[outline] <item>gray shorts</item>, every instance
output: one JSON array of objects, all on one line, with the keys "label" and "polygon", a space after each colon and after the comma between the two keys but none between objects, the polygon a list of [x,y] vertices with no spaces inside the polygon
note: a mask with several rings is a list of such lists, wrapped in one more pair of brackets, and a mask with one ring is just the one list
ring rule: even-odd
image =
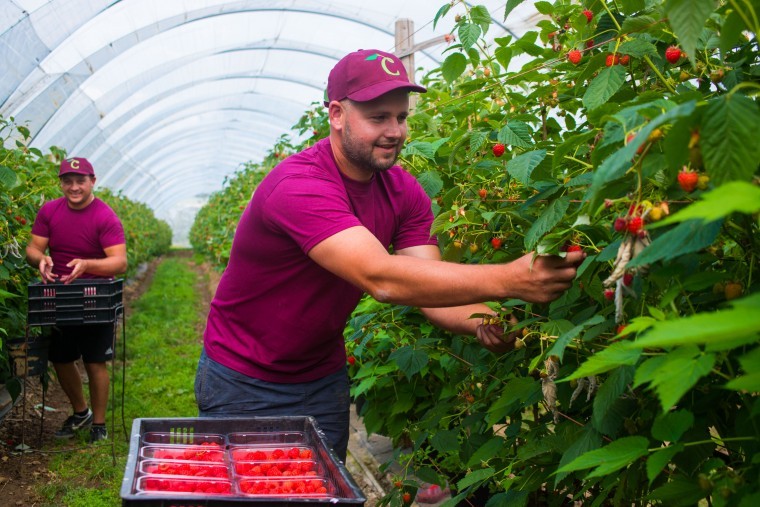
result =
[{"label": "gray shorts", "polygon": [[348,375],[345,367],[335,373],[312,382],[289,384],[267,382],[247,376],[228,368],[209,358],[203,350],[199,362],[195,382],[195,394],[200,417],[282,416],[313,416],[339,458],[345,462],[349,435],[349,416],[350,404]]}]

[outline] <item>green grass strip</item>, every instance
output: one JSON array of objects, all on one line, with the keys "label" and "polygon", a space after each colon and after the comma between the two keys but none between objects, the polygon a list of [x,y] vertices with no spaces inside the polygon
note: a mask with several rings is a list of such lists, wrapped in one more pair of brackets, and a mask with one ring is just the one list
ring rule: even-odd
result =
[{"label": "green grass strip", "polygon": [[[124,393],[124,417],[127,433],[131,432],[133,419],[153,417],[197,417],[197,411],[193,389],[196,367],[201,348],[201,334],[205,321],[205,310],[196,287],[198,278],[188,259],[171,257],[164,260],[157,269],[149,289],[133,306],[133,310],[126,322],[126,377]],[[120,329],[117,339],[117,359],[113,378],[116,395],[109,403],[115,403],[114,409],[109,405],[107,420],[110,441],[94,445],[85,444],[83,436],[80,446],[73,451],[63,450],[50,461],[50,469],[58,478],[45,486],[40,492],[51,505],[73,507],[121,506],[120,490],[129,449],[122,426],[122,334]],[[111,441],[115,444],[116,465],[114,462]],[[115,418],[115,435],[112,431],[112,418]]]}]

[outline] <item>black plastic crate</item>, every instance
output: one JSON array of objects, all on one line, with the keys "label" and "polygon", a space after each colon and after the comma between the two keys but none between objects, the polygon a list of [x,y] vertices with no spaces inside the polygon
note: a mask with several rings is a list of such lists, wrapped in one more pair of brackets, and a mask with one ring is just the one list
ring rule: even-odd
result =
[{"label": "black plastic crate", "polygon": [[[167,419],[151,418],[135,419],[132,428],[129,453],[121,490],[122,506],[159,507],[224,507],[246,505],[261,507],[282,507],[312,505],[330,505],[334,504],[363,506],[366,499],[344,465],[327,445],[325,437],[313,417],[282,416],[277,417],[219,418],[175,418]],[[267,446],[292,442],[292,435],[303,435],[303,445],[312,448],[329,485],[329,495],[315,497],[311,496],[295,497],[261,497],[242,494],[237,487],[237,480],[233,475],[233,495],[207,496],[189,493],[162,492],[158,493],[144,491],[140,485],[140,477],[147,477],[140,472],[141,450],[144,446],[156,445],[151,442],[152,438],[143,438],[147,434],[179,435],[174,440],[184,442],[196,435],[222,434],[225,438],[224,448],[228,451],[241,444],[250,445],[255,443]],[[241,443],[240,433],[246,435]]]},{"label": "black plastic crate", "polygon": [[120,313],[120,309],[123,303],[123,279],[110,280],[102,279],[78,279],[69,284],[57,282],[44,284],[39,282],[28,285],[28,312],[27,316],[28,324],[32,326],[92,324],[113,323]]},{"label": "black plastic crate", "polygon": [[55,325],[62,326],[70,325],[103,324],[114,323],[118,317],[122,314],[123,306],[105,309],[73,309],[45,311],[29,311],[27,317],[28,325],[33,326],[51,326]]}]

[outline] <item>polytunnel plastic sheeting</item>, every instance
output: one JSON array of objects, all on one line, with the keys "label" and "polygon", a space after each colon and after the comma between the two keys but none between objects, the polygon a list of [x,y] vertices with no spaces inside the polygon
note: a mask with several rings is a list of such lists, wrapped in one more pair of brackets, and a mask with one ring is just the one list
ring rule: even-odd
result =
[{"label": "polytunnel plastic sheeting", "polygon": [[[432,69],[444,58],[443,35],[451,28],[458,5],[434,29],[432,21],[444,1],[386,0],[377,6],[358,0],[331,1],[317,0],[168,0],[0,0],[0,59],[5,70],[0,76],[0,114],[27,126],[32,134],[32,145],[43,150],[55,145],[74,155],[89,157],[96,169],[99,183],[145,203],[172,225],[176,241],[183,244],[192,216],[209,193],[220,188],[224,180],[248,161],[259,161],[310,105],[321,100],[329,69],[348,51],[371,47],[393,51],[396,19],[413,19],[415,43],[435,39],[438,43],[414,54],[416,68]],[[488,38],[520,33],[535,25],[533,2],[525,2],[511,13],[509,23],[492,25]],[[503,0],[481,0],[499,23],[505,8]]]}]

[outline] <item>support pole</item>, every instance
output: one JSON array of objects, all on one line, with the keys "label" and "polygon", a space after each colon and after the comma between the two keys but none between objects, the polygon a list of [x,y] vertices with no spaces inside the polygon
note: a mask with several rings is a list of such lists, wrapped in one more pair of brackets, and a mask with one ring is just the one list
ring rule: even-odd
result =
[{"label": "support pole", "polygon": [[[395,23],[395,53],[401,60],[404,65],[411,82],[415,84],[415,78],[414,53],[413,49],[414,45],[414,22],[410,19],[398,19]],[[409,108],[411,113],[415,109],[417,98],[417,94],[409,94]]]}]

